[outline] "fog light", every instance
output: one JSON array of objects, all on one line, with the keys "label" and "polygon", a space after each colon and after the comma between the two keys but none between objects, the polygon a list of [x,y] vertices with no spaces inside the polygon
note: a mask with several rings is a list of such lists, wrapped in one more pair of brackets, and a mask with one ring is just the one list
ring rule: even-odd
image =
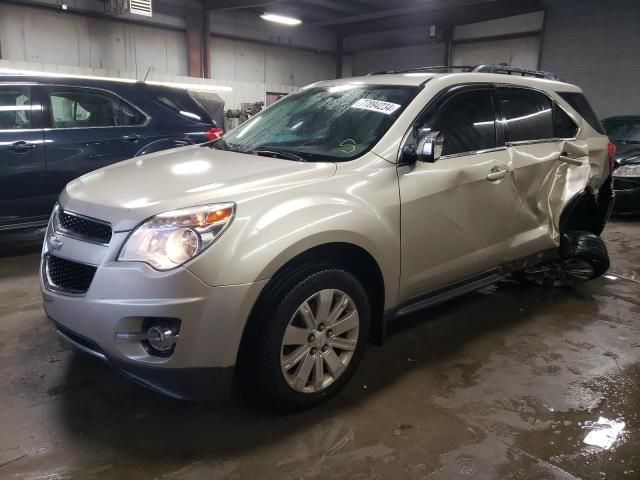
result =
[{"label": "fog light", "polygon": [[157,326],[151,326],[147,332],[147,338],[151,347],[161,352],[166,352],[172,349],[177,340],[177,334],[167,327]]}]

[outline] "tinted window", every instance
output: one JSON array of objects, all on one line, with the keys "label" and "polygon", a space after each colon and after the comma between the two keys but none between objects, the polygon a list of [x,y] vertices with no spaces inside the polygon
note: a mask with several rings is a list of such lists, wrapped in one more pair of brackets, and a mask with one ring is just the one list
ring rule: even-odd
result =
[{"label": "tinted window", "polygon": [[543,94],[530,90],[515,88],[499,88],[500,108],[506,124],[506,137],[508,142],[532,141],[550,139],[555,138],[551,100]]},{"label": "tinted window", "polygon": [[607,134],[612,141],[619,142],[627,142],[640,143],[640,118],[623,118],[619,117],[617,118],[613,117],[602,121]]},{"label": "tinted window", "polygon": [[30,96],[30,87],[26,86],[0,86],[0,130],[9,129],[27,129],[31,128],[31,124],[32,108]]},{"label": "tinted window", "polygon": [[127,126],[144,124],[145,117],[138,111],[113,94],[99,90],[83,88],[61,87],[50,87],[49,92],[51,107],[52,124],[53,128],[79,128]]},{"label": "tinted window", "polygon": [[203,116],[195,101],[185,92],[176,90],[177,91],[164,91],[152,92],[152,95],[157,102],[186,118],[197,121],[207,121]]},{"label": "tinted window", "polygon": [[560,96],[576,110],[594,130],[601,134],[605,133],[603,128],[598,118],[584,95],[580,93],[558,92]]},{"label": "tinted window", "polygon": [[577,125],[573,121],[560,107],[554,104],[553,109],[554,133],[555,138],[573,138],[577,135],[578,129]]},{"label": "tinted window", "polygon": [[482,150],[496,147],[496,129],[494,111],[490,91],[486,90],[459,93],[454,95],[427,112],[424,123],[420,128],[428,128],[432,131],[438,131],[444,135],[444,142],[443,155],[449,155]]}]

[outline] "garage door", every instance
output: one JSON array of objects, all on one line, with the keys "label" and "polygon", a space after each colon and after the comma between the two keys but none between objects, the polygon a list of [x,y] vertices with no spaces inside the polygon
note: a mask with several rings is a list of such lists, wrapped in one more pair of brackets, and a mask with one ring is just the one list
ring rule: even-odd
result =
[{"label": "garage door", "polygon": [[541,42],[539,36],[531,36],[521,38],[483,41],[478,41],[454,44],[452,51],[452,65],[461,65],[496,64],[505,63],[513,67],[537,69],[540,52],[540,46]]}]

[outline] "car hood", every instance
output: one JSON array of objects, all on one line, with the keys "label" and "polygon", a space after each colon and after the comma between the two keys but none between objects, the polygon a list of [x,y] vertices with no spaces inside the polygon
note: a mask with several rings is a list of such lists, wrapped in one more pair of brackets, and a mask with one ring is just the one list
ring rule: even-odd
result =
[{"label": "car hood", "polygon": [[64,209],[111,223],[114,231],[129,231],[146,219],[160,213],[175,209],[218,202],[240,202],[251,197],[267,195],[271,192],[332,176],[336,170],[335,163],[315,163],[299,162],[217,150],[205,147],[197,146],[169,150],[132,159],[91,172],[69,183],[61,194],[60,203]]},{"label": "car hood", "polygon": [[640,144],[616,143],[616,163],[620,165],[638,163],[640,163]]}]

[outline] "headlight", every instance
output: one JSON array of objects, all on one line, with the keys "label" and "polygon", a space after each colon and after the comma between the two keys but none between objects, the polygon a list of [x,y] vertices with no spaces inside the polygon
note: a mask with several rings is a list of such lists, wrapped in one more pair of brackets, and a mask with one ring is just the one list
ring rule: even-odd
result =
[{"label": "headlight", "polygon": [[618,177],[640,177],[640,164],[636,165],[625,165],[621,166],[614,170],[613,176]]},{"label": "headlight", "polygon": [[135,261],[147,263],[157,270],[165,271],[170,270],[182,265],[199,254],[207,248],[219,237],[232,221],[235,211],[235,205],[231,203],[223,203],[189,208],[171,211],[160,214],[150,219],[136,228],[127,240],[119,255],[118,260],[123,261]]}]

